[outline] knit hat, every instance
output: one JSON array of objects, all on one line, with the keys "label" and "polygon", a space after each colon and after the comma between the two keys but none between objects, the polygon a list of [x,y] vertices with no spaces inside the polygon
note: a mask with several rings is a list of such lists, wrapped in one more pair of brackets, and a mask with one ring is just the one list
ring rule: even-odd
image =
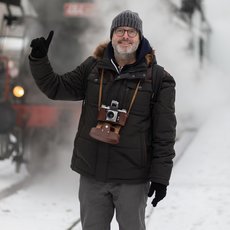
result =
[{"label": "knit hat", "polygon": [[126,26],[131,27],[135,29],[139,32],[140,36],[140,40],[142,37],[143,32],[142,29],[142,21],[139,16],[138,13],[130,11],[131,10],[125,10],[119,14],[113,19],[110,31],[110,40],[112,37],[114,29],[115,29],[118,27]]}]

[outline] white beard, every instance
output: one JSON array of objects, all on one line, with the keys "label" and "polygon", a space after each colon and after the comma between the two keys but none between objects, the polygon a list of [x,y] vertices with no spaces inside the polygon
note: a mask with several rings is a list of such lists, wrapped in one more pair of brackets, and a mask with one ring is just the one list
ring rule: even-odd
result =
[{"label": "white beard", "polygon": [[131,46],[127,47],[123,47],[119,45],[121,44],[113,44],[112,42],[112,45],[114,49],[115,54],[121,56],[123,58],[128,58],[132,55],[135,54],[136,51],[139,45],[139,43],[133,43]]}]

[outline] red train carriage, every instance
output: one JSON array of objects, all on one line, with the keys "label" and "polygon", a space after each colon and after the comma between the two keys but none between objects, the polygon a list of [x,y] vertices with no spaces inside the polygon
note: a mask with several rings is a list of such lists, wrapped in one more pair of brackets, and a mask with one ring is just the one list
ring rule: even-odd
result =
[{"label": "red train carriage", "polygon": [[[15,82],[11,78],[9,72],[9,60],[5,57],[0,57],[0,160],[12,158],[12,159],[16,166],[16,171],[19,172],[22,163],[28,163],[27,166],[31,171],[37,170],[39,166],[38,161],[42,154],[47,154],[49,145],[54,140],[56,131],[60,125],[60,120],[64,115],[68,107],[64,107],[59,104],[33,104],[25,103],[27,95],[27,93],[23,85]],[[68,109],[68,115],[74,117],[76,111],[70,107]],[[40,97],[36,97],[38,102]]]},{"label": "red train carriage", "polygon": [[[52,0],[48,1],[44,0],[33,0],[29,1],[31,5],[28,9],[33,8],[36,14],[31,14],[24,9],[20,0],[16,0],[10,1],[0,0],[0,21],[2,20],[0,27],[0,160],[12,159],[16,166],[17,173],[24,162],[30,171],[37,171],[44,162],[43,155],[47,154],[51,145],[55,145],[57,134],[65,134],[58,138],[62,140],[66,137],[65,133],[72,132],[73,123],[77,123],[76,118],[79,106],[75,103],[74,106],[70,103],[53,102],[48,99],[40,92],[36,86],[28,68],[29,42],[34,38],[41,36],[46,36],[51,29],[55,31],[54,38],[49,53],[50,58],[54,67],[57,72],[65,72],[74,68],[82,61],[82,57],[85,46],[82,39],[79,39],[90,26],[92,13],[94,12],[94,0],[81,0],[74,2],[64,0],[60,1]],[[18,40],[22,46],[18,49],[13,49]],[[12,70],[13,62],[18,70]],[[64,44],[68,44],[68,50]],[[13,11],[16,6],[17,10]],[[11,39],[14,43],[10,43]]]}]

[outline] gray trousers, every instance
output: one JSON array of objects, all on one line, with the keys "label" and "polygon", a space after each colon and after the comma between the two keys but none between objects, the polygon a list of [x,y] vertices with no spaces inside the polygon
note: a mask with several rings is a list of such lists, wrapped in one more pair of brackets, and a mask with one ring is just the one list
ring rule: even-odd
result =
[{"label": "gray trousers", "polygon": [[145,230],[145,210],[147,202],[147,195],[149,187],[149,183],[137,184],[104,183],[103,182],[99,182],[91,178],[81,176],[80,179],[79,195],[82,230],[110,230],[110,224],[112,220],[114,214],[114,210],[116,210],[116,219],[119,225],[119,230]]}]

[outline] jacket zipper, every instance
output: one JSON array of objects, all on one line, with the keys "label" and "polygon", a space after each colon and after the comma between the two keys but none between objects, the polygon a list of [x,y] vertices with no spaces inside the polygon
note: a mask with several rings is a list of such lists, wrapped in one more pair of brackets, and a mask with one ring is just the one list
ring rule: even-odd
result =
[{"label": "jacket zipper", "polygon": [[111,62],[115,68],[118,74],[120,74],[120,71],[114,62],[112,58],[111,61]]}]

